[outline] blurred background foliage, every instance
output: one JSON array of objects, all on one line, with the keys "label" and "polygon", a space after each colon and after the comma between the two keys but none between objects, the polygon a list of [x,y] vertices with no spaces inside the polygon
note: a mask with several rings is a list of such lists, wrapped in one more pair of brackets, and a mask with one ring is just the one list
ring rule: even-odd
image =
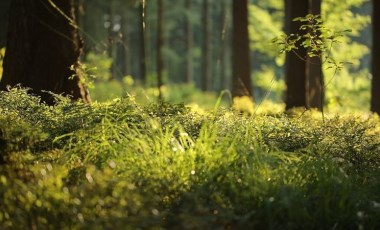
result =
[{"label": "blurred background foliage", "polygon": [[[141,103],[148,103],[155,99],[156,73],[157,6],[156,1],[142,0],[93,0],[85,1],[78,1],[78,20],[85,43],[82,61],[89,69],[89,74],[96,76],[91,94],[94,101],[105,101],[128,94],[136,96]],[[212,107],[221,91],[231,89],[231,37],[232,31],[231,1],[223,0],[209,0],[210,10],[211,28],[209,32],[211,37],[212,69],[212,86],[207,93],[200,90],[202,66],[203,18],[202,12],[203,0],[192,0],[189,5],[184,1],[164,0],[164,46],[163,50],[164,64],[164,99],[168,101],[191,103],[207,107]],[[322,0],[322,17],[326,27],[334,31],[350,30],[351,32],[339,38],[339,44],[333,48],[331,55],[338,62],[348,62],[337,74],[324,68],[324,74],[327,91],[325,101],[326,108],[331,111],[367,111],[369,107],[370,87],[371,76],[369,72],[370,65],[371,31],[371,18],[372,6],[368,0]],[[249,22],[252,74],[255,101],[258,103],[267,100],[277,103],[282,103],[285,88],[283,68],[285,58],[270,41],[283,33],[284,9],[284,0],[249,0]],[[7,13],[8,0],[1,3],[1,27],[5,28]],[[191,65],[187,61],[188,35],[192,43],[190,55]],[[0,30],[0,46],[5,47],[5,30]],[[192,82],[186,82],[184,77],[191,68]],[[224,103],[229,103],[230,98],[225,97]]]}]

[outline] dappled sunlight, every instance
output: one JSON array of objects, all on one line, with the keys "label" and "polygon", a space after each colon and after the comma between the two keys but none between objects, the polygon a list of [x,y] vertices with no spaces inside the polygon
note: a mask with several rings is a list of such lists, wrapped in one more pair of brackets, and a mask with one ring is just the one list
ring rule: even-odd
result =
[{"label": "dappled sunlight", "polygon": [[[275,229],[380,229],[380,78],[375,67],[379,64],[380,18],[380,5],[380,0],[334,0],[312,1],[255,0],[181,1],[63,0],[34,1],[26,0],[0,0],[0,47],[7,45],[7,57],[4,48],[0,48],[0,229]],[[6,36],[5,23],[9,28]]]},{"label": "dappled sunlight", "polygon": [[254,112],[254,106],[255,106],[253,101],[251,97],[245,96],[241,96],[243,97],[234,97],[233,100],[233,106],[232,106],[234,110],[244,113],[251,114],[255,113]]},{"label": "dappled sunlight", "polygon": [[[54,108],[38,103],[38,98],[28,96],[24,89],[13,89],[8,93],[0,93],[0,136],[3,158],[7,164],[0,166],[0,228],[9,229],[15,226],[29,226],[31,218],[36,227],[66,228],[69,222],[71,228],[140,228],[176,228],[180,226],[201,229],[219,228],[221,221],[233,227],[265,228],[272,224],[284,226],[291,221],[294,226],[310,229],[322,222],[328,226],[335,226],[338,217],[341,226],[345,228],[355,227],[358,220],[366,228],[377,228],[379,201],[380,134],[379,117],[327,116],[323,122],[319,112],[299,109],[270,116],[263,111],[251,116],[220,108],[216,111],[196,111],[200,108],[194,104],[190,107],[165,103],[145,105],[137,105],[133,97],[115,99],[106,103],[95,102],[91,105],[71,102],[63,98]],[[245,109],[253,104],[249,99],[241,98],[240,103]],[[260,104],[273,110],[276,106],[264,102]]]}]

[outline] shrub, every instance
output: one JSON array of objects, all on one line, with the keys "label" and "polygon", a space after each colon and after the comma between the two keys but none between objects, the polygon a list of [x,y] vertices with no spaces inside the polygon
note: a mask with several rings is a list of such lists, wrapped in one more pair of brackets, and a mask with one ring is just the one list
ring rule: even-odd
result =
[{"label": "shrub", "polygon": [[38,99],[27,95],[25,90],[15,89],[1,93],[0,134],[2,156],[6,156],[0,169],[0,229],[44,228],[51,229],[102,229],[106,228],[125,229],[186,229],[243,228],[302,229],[325,228],[348,229],[358,228],[379,229],[380,204],[379,189],[380,163],[379,148],[380,138],[377,118],[327,116],[322,120],[319,113],[296,111],[286,114],[258,115],[245,115],[229,109],[213,110],[203,115],[194,113],[182,103],[177,105],[168,103],[137,105],[131,97],[120,98],[111,102],[88,105],[70,102],[62,97],[57,106],[51,107],[38,103]]}]

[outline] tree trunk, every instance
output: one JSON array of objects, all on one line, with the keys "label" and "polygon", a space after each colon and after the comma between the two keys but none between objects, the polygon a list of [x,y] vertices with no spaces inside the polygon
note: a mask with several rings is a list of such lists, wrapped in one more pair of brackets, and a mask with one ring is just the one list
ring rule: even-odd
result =
[{"label": "tree trunk", "polygon": [[379,43],[380,35],[380,1],[376,0],[372,0],[373,6],[373,14],[372,18],[373,34],[372,44],[373,42],[372,49],[372,78],[371,101],[371,111],[376,113],[380,115],[380,66],[379,68],[380,60],[380,47]]},{"label": "tree trunk", "polygon": [[226,1],[222,0],[221,21],[222,21],[221,26],[221,52],[220,56],[221,62],[220,68],[221,67],[220,71],[221,77],[221,89],[225,90],[229,88],[228,86],[227,69],[227,59],[228,45],[228,41],[227,14],[227,10]]},{"label": "tree trunk", "polygon": [[[82,43],[75,25],[74,0],[53,0],[54,6],[49,1],[33,0],[12,0],[10,11],[9,26],[7,48],[4,61],[4,70],[2,79],[0,83],[0,87],[3,91],[9,86],[14,86],[18,84],[24,87],[29,87],[32,94],[40,95],[42,101],[50,104],[54,104],[54,100],[52,96],[44,91],[50,91],[57,94],[71,95],[73,99],[81,99],[86,102],[90,101],[89,94],[81,83],[79,71],[75,71],[79,65],[79,57],[81,53]],[[70,69],[71,65],[75,69]]]},{"label": "tree trunk", "polygon": [[140,48],[140,78],[143,84],[145,85],[146,83],[146,46],[145,48],[146,38],[145,34],[146,28],[146,19],[145,21],[146,15],[146,8],[145,10],[146,5],[144,4],[146,4],[145,0],[140,3],[139,10],[140,11],[139,14],[140,20],[139,24],[140,42],[139,40]]},{"label": "tree trunk", "polygon": [[203,91],[205,91],[209,90],[211,79],[211,51],[210,47],[211,31],[210,25],[209,10],[209,0],[203,0],[203,13],[202,11],[203,19],[203,35],[202,56],[202,83],[201,87]]},{"label": "tree trunk", "polygon": [[1,0],[0,3],[0,49],[6,46],[6,37],[7,37],[6,33],[8,25],[9,12],[11,0]]},{"label": "tree trunk", "polygon": [[[286,57],[285,70],[285,74],[286,86],[287,86],[285,102],[286,102],[286,109],[290,109],[296,107],[307,107],[306,92],[306,59],[307,53],[306,49],[300,46],[300,43],[297,44],[298,49],[296,50],[297,54],[293,52],[287,53]],[[297,17],[305,17],[308,13],[308,1],[302,0],[285,0],[285,29],[287,34],[298,34],[300,37],[306,31],[298,31],[302,23],[291,21]]]},{"label": "tree trunk", "polygon": [[246,96],[252,97],[252,86],[250,74],[250,50],[249,46],[248,23],[248,0],[234,0],[233,3],[233,79],[232,81],[233,87],[232,91],[233,97],[237,97]]},{"label": "tree trunk", "polygon": [[127,65],[128,61],[128,43],[127,36],[129,29],[129,22],[126,15],[124,13],[124,9],[117,8],[115,12],[117,17],[115,17],[115,25],[119,25],[119,28],[114,28],[115,37],[114,52],[115,52],[114,57],[113,64],[114,62],[113,69],[113,78],[119,81],[122,81],[123,77],[127,75],[129,70]]},{"label": "tree trunk", "polygon": [[[322,65],[320,56],[316,56],[312,57],[308,57],[306,64],[306,92],[307,108],[315,108],[319,110],[319,111],[323,111],[324,89],[324,83],[322,71]],[[321,0],[309,0],[309,13],[315,15],[321,15]],[[316,35],[320,37],[320,34]]]},{"label": "tree trunk", "polygon": [[107,5],[108,25],[107,29],[108,35],[107,52],[108,56],[112,61],[112,63],[109,70],[110,74],[110,80],[115,79],[115,72],[116,66],[115,59],[115,43],[116,45],[115,38],[115,34],[113,30],[114,26],[114,2],[113,0],[109,0],[109,2]]},{"label": "tree trunk", "polygon": [[163,0],[157,0],[158,7],[157,22],[157,60],[156,58],[157,64],[157,86],[159,93],[158,99],[160,100],[164,99],[162,97],[161,87],[163,84],[163,70],[164,66],[163,59],[162,50],[164,42],[163,33]]},{"label": "tree trunk", "polygon": [[192,82],[193,80],[193,57],[192,53],[193,47],[193,32],[191,18],[190,20],[191,14],[191,8],[192,10],[191,2],[192,0],[186,0],[185,4],[186,10],[185,34],[186,44],[186,55],[185,76],[184,82],[188,84]]}]

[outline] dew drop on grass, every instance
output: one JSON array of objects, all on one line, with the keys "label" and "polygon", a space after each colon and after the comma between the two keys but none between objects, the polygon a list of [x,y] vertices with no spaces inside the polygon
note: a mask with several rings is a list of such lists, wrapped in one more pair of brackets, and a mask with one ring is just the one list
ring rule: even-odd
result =
[{"label": "dew drop on grass", "polygon": [[195,173],[195,171],[193,169],[191,172],[191,175],[194,175]]},{"label": "dew drop on grass", "polygon": [[46,176],[47,173],[45,169],[41,169],[40,171],[42,176]]},{"label": "dew drop on grass", "polygon": [[372,201],[372,204],[374,208],[380,208],[380,203],[375,201]]},{"label": "dew drop on grass", "polygon": [[81,200],[77,198],[74,198],[73,202],[75,203],[73,204],[80,205],[81,204]]},{"label": "dew drop on grass", "polygon": [[159,214],[159,211],[156,209],[152,209],[152,214],[156,216],[160,215]]},{"label": "dew drop on grass", "polygon": [[93,178],[90,173],[86,173],[86,177],[89,182],[89,183],[93,183],[94,179],[93,181]]},{"label": "dew drop on grass", "polygon": [[7,178],[5,176],[1,176],[0,178],[0,182],[4,185],[7,185]]},{"label": "dew drop on grass", "polygon": [[37,199],[35,203],[37,207],[42,207],[42,201],[38,199]]},{"label": "dew drop on grass", "polygon": [[127,187],[129,190],[133,190],[137,187],[133,184],[128,184]]},{"label": "dew drop on grass", "polygon": [[181,132],[180,135],[181,137],[185,137],[189,136],[188,133],[184,132]]},{"label": "dew drop on grass", "polygon": [[117,168],[116,167],[116,163],[114,161],[110,161],[109,163],[109,167],[113,169]]},{"label": "dew drop on grass", "polygon": [[78,216],[78,220],[82,223],[84,222],[84,218],[82,214],[80,213],[78,213],[77,218]]},{"label": "dew drop on grass", "polygon": [[69,189],[66,187],[64,187],[63,190],[64,193],[67,194],[69,193]]}]

